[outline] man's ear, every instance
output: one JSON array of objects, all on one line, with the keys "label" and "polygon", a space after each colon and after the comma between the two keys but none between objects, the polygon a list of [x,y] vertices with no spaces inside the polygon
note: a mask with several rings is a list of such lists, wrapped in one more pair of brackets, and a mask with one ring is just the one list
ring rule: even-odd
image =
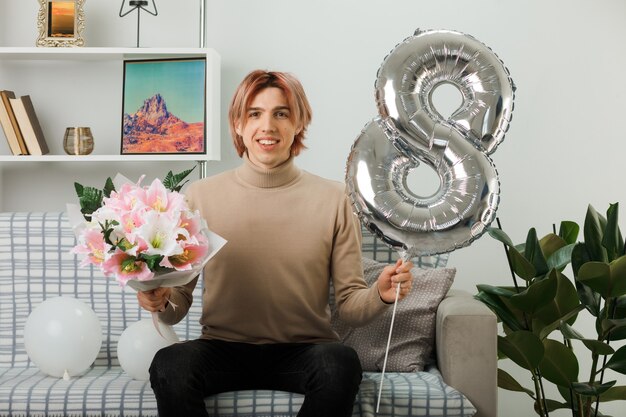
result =
[{"label": "man's ear", "polygon": [[242,127],[240,122],[238,120],[235,124],[235,131],[237,135],[242,136]]}]

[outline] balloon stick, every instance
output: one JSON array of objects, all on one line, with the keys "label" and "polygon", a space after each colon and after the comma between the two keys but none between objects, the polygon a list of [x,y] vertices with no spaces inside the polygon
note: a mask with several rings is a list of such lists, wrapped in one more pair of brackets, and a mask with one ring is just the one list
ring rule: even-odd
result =
[{"label": "balloon stick", "polygon": [[399,284],[396,289],[396,294],[393,309],[391,322],[390,327],[384,359],[379,388],[377,403],[376,409],[376,413],[378,413],[379,409],[382,391],[385,372],[388,356],[392,334],[395,316],[398,298],[399,298],[400,286]]},{"label": "balloon stick", "polygon": [[[380,412],[379,411],[383,385],[385,373],[390,345],[393,329],[400,290],[400,283],[397,284],[395,298],[392,312],[392,316],[390,326],[386,348],[384,358],[383,365],[379,387],[376,409],[376,413]],[[401,253],[403,263],[408,260],[408,255],[404,252]]]}]

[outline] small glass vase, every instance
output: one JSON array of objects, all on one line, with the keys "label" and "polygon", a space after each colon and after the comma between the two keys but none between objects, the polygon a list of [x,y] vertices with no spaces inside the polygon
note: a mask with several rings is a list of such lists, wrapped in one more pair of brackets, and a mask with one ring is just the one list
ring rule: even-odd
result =
[{"label": "small glass vase", "polygon": [[93,136],[89,127],[68,127],[65,132],[63,146],[66,153],[70,155],[87,155],[91,153],[94,147]]}]

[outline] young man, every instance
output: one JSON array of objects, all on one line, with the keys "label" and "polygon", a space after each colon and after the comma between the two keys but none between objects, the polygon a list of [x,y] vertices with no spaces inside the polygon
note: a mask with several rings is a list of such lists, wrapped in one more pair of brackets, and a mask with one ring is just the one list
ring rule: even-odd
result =
[{"label": "young man", "polygon": [[[333,280],[338,311],[343,320],[356,326],[364,324],[385,310],[395,300],[396,286],[400,285],[400,297],[404,297],[411,289],[411,263],[390,265],[384,269],[375,285],[368,289],[362,277],[359,227],[342,183],[324,179],[299,169],[293,161],[304,147],[303,140],[311,118],[311,109],[300,82],[288,73],[253,71],[238,86],[229,109],[229,121],[234,144],[243,162],[238,168],[190,184],[186,193],[191,209],[198,209],[213,231],[229,241],[205,267],[201,339],[167,346],[156,354],[150,370],[152,387],[156,395],[160,417],[207,416],[203,397],[220,392],[248,389],[273,389],[306,394],[299,415],[315,417],[350,416],[361,378],[361,367],[355,351],[339,343],[331,328],[328,307],[329,281]],[[186,286],[137,294],[140,305],[148,311],[158,311],[162,322],[173,325],[184,317],[191,303],[197,278]]]}]

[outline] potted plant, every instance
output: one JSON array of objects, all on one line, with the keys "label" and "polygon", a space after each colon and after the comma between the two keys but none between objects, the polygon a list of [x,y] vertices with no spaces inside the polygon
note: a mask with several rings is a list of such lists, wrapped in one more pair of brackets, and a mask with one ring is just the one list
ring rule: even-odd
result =
[{"label": "potted plant", "polygon": [[[562,221],[559,230],[538,238],[536,230],[531,227],[524,243],[515,245],[506,233],[499,228],[489,228],[488,234],[504,244],[513,280],[513,286],[478,285],[476,298],[488,306],[497,316],[503,328],[498,340],[499,359],[508,358],[517,365],[529,371],[532,385],[529,389],[502,369],[498,369],[498,386],[504,389],[526,393],[533,399],[535,412],[543,417],[558,409],[570,409],[574,417],[602,416],[599,410],[601,402],[626,399],[626,386],[616,386],[616,381],[608,377],[611,371],[626,375],[626,265],[625,244],[618,225],[618,203],[609,206],[605,217],[599,214],[592,206],[588,207],[583,229],[584,242],[577,242],[580,228],[575,222]],[[591,314],[595,319],[595,335],[584,335],[573,327],[580,314]],[[563,398],[551,399],[546,397],[545,383],[554,384]],[[588,373],[580,368],[578,355],[590,355],[591,363]],[[564,270],[570,265],[573,279],[567,277]]]}]

